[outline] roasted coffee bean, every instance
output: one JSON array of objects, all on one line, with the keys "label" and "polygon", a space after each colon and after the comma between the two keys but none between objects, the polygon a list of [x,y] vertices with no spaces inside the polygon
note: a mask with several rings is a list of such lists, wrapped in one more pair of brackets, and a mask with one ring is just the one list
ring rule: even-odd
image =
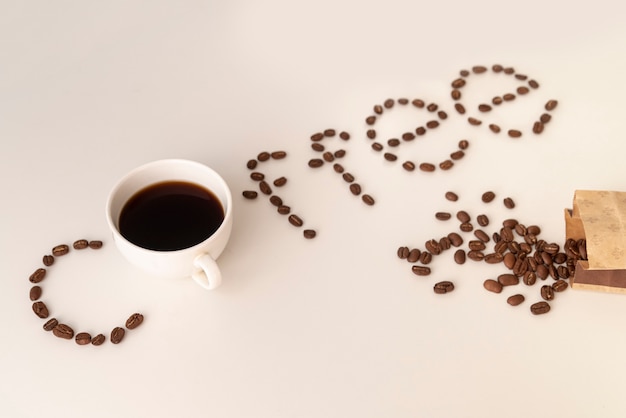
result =
[{"label": "roasted coffee bean", "polygon": [[400,145],[400,140],[396,138],[392,138],[388,140],[387,143],[390,147],[396,147]]},{"label": "roasted coffee bean", "polygon": [[387,161],[391,161],[392,162],[397,160],[397,156],[395,154],[387,152],[388,153],[384,153],[384,157]]},{"label": "roasted coffee bean", "polygon": [[520,223],[518,223],[514,228],[515,232],[521,237],[523,237],[527,234],[527,230],[526,226]]},{"label": "roasted coffee bean", "polygon": [[490,130],[495,133],[499,133],[501,130],[501,129],[498,125],[494,124],[490,124],[489,127]]},{"label": "roasted coffee bean", "polygon": [[349,187],[350,190],[353,195],[359,195],[361,192],[361,186],[357,183],[351,183]]},{"label": "roasted coffee bean", "polygon": [[319,152],[323,152],[325,149],[324,145],[318,142],[315,142],[311,144],[311,147],[314,151]]},{"label": "roasted coffee bean", "polygon": [[450,239],[446,236],[443,237],[439,239],[439,245],[443,252],[444,251],[450,249],[452,245]]},{"label": "roasted coffee bean", "polygon": [[402,166],[403,168],[408,171],[414,171],[415,167],[415,165],[414,163],[410,161],[407,161],[402,164]]},{"label": "roasted coffee bean", "polygon": [[488,234],[482,230],[479,229],[474,231],[474,235],[481,241],[485,243],[486,243],[490,241],[490,238]]},{"label": "roasted coffee bean", "polygon": [[550,111],[554,110],[557,106],[558,105],[558,101],[556,100],[550,100],[546,103],[545,108],[546,110]]},{"label": "roasted coffee bean", "polygon": [[542,122],[538,121],[533,124],[533,128],[532,129],[533,133],[538,134],[542,133],[544,129],[544,125]]},{"label": "roasted coffee bean", "polygon": [[72,339],[74,335],[74,332],[72,328],[65,324],[59,323],[52,330],[53,334],[58,337],[64,339]]},{"label": "roasted coffee bean", "polygon": [[498,253],[503,254],[508,250],[508,244],[506,241],[499,239],[501,240],[497,241],[496,240],[496,238],[494,235],[494,241],[496,241],[494,246],[494,251]]},{"label": "roasted coffee bean", "polygon": [[422,251],[420,255],[420,263],[426,265],[431,263],[433,258],[433,254],[428,251]]},{"label": "roasted coffee bean", "polygon": [[256,191],[246,190],[242,192],[243,197],[247,199],[253,199],[257,198],[258,194]]},{"label": "roasted coffee bean", "polygon": [[478,66],[474,66],[472,67],[472,71],[476,74],[480,74],[485,72],[487,71],[487,67],[479,65]]},{"label": "roasted coffee bean", "polygon": [[420,170],[427,172],[432,172],[436,170],[436,166],[434,164],[424,162],[426,163],[421,163],[419,166]]},{"label": "roasted coffee bean", "polygon": [[39,286],[32,286],[29,292],[29,297],[31,301],[36,301],[41,297],[42,293],[42,288]]},{"label": "roasted coffee bean", "polygon": [[515,78],[520,80],[525,81],[527,78],[527,76],[522,74],[515,74]]},{"label": "roasted coffee bean", "polygon": [[496,293],[501,293],[503,288],[501,284],[495,280],[491,279],[488,279],[484,281],[483,285],[485,289],[491,292]]},{"label": "roasted coffee bean", "polygon": [[461,210],[456,213],[456,217],[460,222],[465,223],[470,221],[471,219],[471,218],[467,211]]},{"label": "roasted coffee bean", "polygon": [[513,241],[514,238],[513,231],[510,227],[506,226],[508,227],[504,227],[500,230],[500,234],[501,236],[503,241],[508,242],[506,243]]},{"label": "roasted coffee bean", "polygon": [[448,170],[452,168],[454,164],[453,161],[449,160],[443,160],[439,165],[440,169],[444,170]]},{"label": "roasted coffee bean", "polygon": [[376,151],[382,151],[383,147],[380,143],[374,142],[371,147]]},{"label": "roasted coffee bean", "polygon": [[466,77],[470,75],[470,72],[467,70],[462,70],[461,69],[460,74],[462,77]]},{"label": "roasted coffee bean", "polygon": [[498,96],[496,96],[492,98],[492,104],[497,105],[498,105],[502,104],[503,100],[502,97]]},{"label": "roasted coffee bean", "polygon": [[503,69],[503,71],[504,73],[509,75],[514,74],[515,71],[514,68],[510,67],[507,67]]},{"label": "roasted coffee bean", "polygon": [[387,99],[383,102],[383,106],[386,108],[392,108],[395,103],[396,102],[392,99]]},{"label": "roasted coffee bean", "polygon": [[443,294],[451,292],[454,290],[454,284],[450,281],[443,281],[436,283],[434,286],[434,292],[437,294]]},{"label": "roasted coffee bean", "polygon": [[311,229],[306,229],[303,231],[303,235],[305,239],[312,239],[316,237],[316,231]]},{"label": "roasted coffee bean", "polygon": [[39,301],[32,303],[32,309],[35,314],[40,318],[46,318],[49,316],[49,312],[47,307],[44,302],[40,301]]},{"label": "roasted coffee bean", "polygon": [[504,101],[513,101],[515,99],[515,95],[510,93],[507,93],[502,96]]},{"label": "roasted coffee bean", "polygon": [[488,112],[492,110],[492,107],[490,105],[484,104],[479,104],[478,109],[479,111],[484,112]]},{"label": "roasted coffee bean", "polygon": [[32,283],[38,283],[44,280],[47,270],[43,268],[39,268],[36,270],[30,275],[29,280]]},{"label": "roasted coffee bean", "polygon": [[410,253],[410,251],[408,247],[406,246],[402,246],[398,248],[397,252],[397,256],[401,259],[407,259]]},{"label": "roasted coffee bean", "polygon": [[457,247],[458,247],[463,244],[463,239],[459,234],[455,232],[450,232],[447,236],[452,246]]},{"label": "roasted coffee bean", "polygon": [[445,198],[450,201],[456,202],[458,199],[459,198],[457,194],[451,191],[449,191],[445,193]]},{"label": "roasted coffee bean", "polygon": [[515,206],[515,204],[512,198],[508,197],[503,200],[503,202],[505,207],[509,209],[513,209]]},{"label": "roasted coffee bean", "polygon": [[52,250],[52,254],[57,257],[60,256],[62,256],[68,253],[69,251],[69,246],[64,244],[63,244],[55,246]]},{"label": "roasted coffee bean", "polygon": [[373,109],[374,113],[379,114],[379,115],[383,113],[383,107],[380,105],[375,105]]},{"label": "roasted coffee bean", "polygon": [[565,266],[562,265],[557,267],[557,273],[559,278],[561,279],[565,279],[569,278],[570,274],[569,269]]},{"label": "roasted coffee bean", "polygon": [[278,187],[282,187],[283,186],[287,183],[287,179],[283,176],[278,178],[273,181],[274,186]]},{"label": "roasted coffee bean", "polygon": [[498,276],[497,281],[503,286],[519,285],[519,279],[516,275],[512,274],[502,274]]},{"label": "roasted coffee bean", "polygon": [[503,262],[506,267],[511,270],[512,270],[516,261],[516,257],[513,253],[507,252],[507,253],[503,255]]},{"label": "roasted coffee bean", "polygon": [[346,151],[342,149],[335,151],[333,155],[334,155],[335,158],[342,158],[346,155]]},{"label": "roasted coffee bean", "polygon": [[552,263],[553,261],[552,257],[549,253],[542,251],[540,252],[543,263],[547,265]]},{"label": "roasted coffee bean", "polygon": [[269,152],[262,152],[257,155],[258,162],[259,161],[263,162],[269,160],[271,156]]},{"label": "roasted coffee bean", "polygon": [[250,178],[255,181],[260,181],[264,180],[265,176],[263,173],[257,172],[253,172],[250,174]]},{"label": "roasted coffee bean", "polygon": [[127,320],[125,324],[126,328],[130,329],[131,330],[136,328],[140,325],[141,325],[144,319],[143,315],[139,313],[133,313]]},{"label": "roasted coffee bean", "polygon": [[473,261],[477,261],[475,262],[481,261],[483,260],[485,256],[483,252],[478,250],[469,250],[467,254],[467,258],[471,259]]},{"label": "roasted coffee bean", "polygon": [[417,275],[420,276],[426,276],[432,273],[430,268],[426,266],[421,266],[415,265],[413,266],[412,267],[412,272]]},{"label": "roasted coffee bean", "polygon": [[376,131],[374,129],[371,129],[367,130],[366,134],[369,139],[375,139],[376,137]]},{"label": "roasted coffee bean", "polygon": [[93,241],[89,241],[88,245],[90,249],[98,249],[102,248],[103,244],[103,242],[99,240],[91,240]]},{"label": "roasted coffee bean", "polygon": [[450,158],[453,160],[459,160],[464,157],[465,153],[461,149],[450,154]]},{"label": "roasted coffee bean", "polygon": [[291,210],[289,206],[283,205],[282,205],[278,207],[277,210],[279,214],[285,215],[289,214]]},{"label": "roasted coffee bean", "polygon": [[556,243],[548,243],[543,246],[542,251],[546,252],[552,255],[556,255],[560,250],[560,245]]},{"label": "roasted coffee bean", "polygon": [[438,127],[439,126],[439,122],[435,120],[431,120],[426,123],[426,127],[429,129],[434,129]]},{"label": "roasted coffee bean", "polygon": [[343,180],[349,183],[352,183],[355,179],[353,175],[349,173],[344,173],[342,176]]},{"label": "roasted coffee bean", "polygon": [[541,232],[541,230],[539,226],[535,225],[531,225],[527,227],[527,232],[530,234],[539,235]]},{"label": "roasted coffee bean", "polygon": [[519,95],[524,95],[528,93],[529,91],[529,89],[528,88],[524,86],[521,86],[517,88],[516,91]]},{"label": "roasted coffee bean", "polygon": [[75,335],[75,342],[79,345],[86,345],[90,343],[91,343],[91,336],[89,333],[85,332],[81,332]]},{"label": "roasted coffee bean", "polygon": [[408,262],[413,263],[417,262],[420,258],[421,254],[421,252],[419,249],[415,248],[410,250],[406,259]]},{"label": "roasted coffee bean", "polygon": [[273,195],[272,195],[269,200],[273,205],[278,207],[283,205],[283,201],[282,200],[279,196]]},{"label": "roasted coffee bean", "polygon": [[492,66],[492,71],[496,73],[502,72],[503,70],[503,66],[499,64],[496,64]]},{"label": "roasted coffee bean", "polygon": [[463,78],[459,78],[459,79],[454,80],[451,84],[452,87],[457,89],[463,87],[466,83],[466,82]]},{"label": "roasted coffee bean", "polygon": [[77,250],[88,248],[88,241],[84,239],[79,239],[73,243],[73,248]]},{"label": "roasted coffee bean", "polygon": [[512,129],[508,131],[508,135],[513,138],[518,138],[522,136],[522,132],[518,130]]},{"label": "roasted coffee bean", "polygon": [[324,134],[320,132],[313,134],[310,138],[311,140],[315,142],[320,141],[324,138]]},{"label": "roasted coffee bean", "polygon": [[534,89],[535,89],[539,87],[539,85],[537,81],[531,79],[531,80],[528,81],[529,86]]},{"label": "roasted coffee bean", "polygon": [[120,327],[115,327],[112,331],[110,337],[110,341],[114,344],[119,344],[123,339],[125,335],[125,332],[124,328]]},{"label": "roasted coffee bean", "polygon": [[97,346],[102,345],[105,341],[106,338],[105,337],[103,334],[99,334],[92,338],[91,343],[92,345]]},{"label": "roasted coffee bean", "polygon": [[420,136],[424,135],[427,132],[425,127],[421,126],[415,129],[415,133]]},{"label": "roasted coffee bean", "polygon": [[477,222],[480,226],[485,227],[489,225],[489,219],[486,215],[482,214],[477,216]]},{"label": "roasted coffee bean", "polygon": [[291,214],[288,219],[289,221],[293,226],[300,227],[302,226],[304,222],[303,221],[300,217],[294,214]]},{"label": "roasted coffee bean", "polygon": [[414,134],[410,132],[405,132],[407,133],[402,134],[402,139],[405,141],[411,141],[415,139],[416,138],[415,134]]},{"label": "roasted coffee bean", "polygon": [[517,306],[524,302],[525,298],[522,294],[515,294],[517,295],[513,295],[507,298],[507,303],[512,306]]},{"label": "roasted coffee bean", "polygon": [[400,98],[396,101],[400,104],[403,105],[407,105],[409,102],[410,101],[406,98]]},{"label": "roasted coffee bean", "polygon": [[439,220],[444,220],[442,221],[448,220],[451,218],[451,214],[448,212],[438,212],[435,214],[435,218]]},{"label": "roasted coffee bean", "polygon": [[559,279],[552,284],[552,289],[553,287],[554,292],[561,292],[566,290],[568,286],[568,284],[565,280],[561,279]]},{"label": "roasted coffee bean", "polygon": [[334,153],[328,152],[324,152],[322,156],[323,159],[327,162],[333,162],[335,158],[333,154]]},{"label": "roasted coffee bean", "polygon": [[478,119],[471,117],[470,118],[469,116],[468,121],[471,125],[477,126],[483,123],[482,122],[482,121]]},{"label": "roasted coffee bean", "polygon": [[544,314],[550,311],[550,306],[547,302],[543,301],[535,303],[531,305],[530,310],[532,314],[537,315]]},{"label": "roasted coffee bean", "polygon": [[543,299],[547,301],[550,301],[554,299],[554,290],[551,286],[547,285],[543,285],[540,292]]},{"label": "roasted coffee bean", "polygon": [[365,120],[366,124],[371,125],[375,124],[376,120],[376,116],[372,115],[373,116],[368,116]]},{"label": "roasted coffee bean", "polygon": [[53,318],[51,318],[43,325],[43,329],[46,331],[52,331],[58,324],[58,323],[57,319]]},{"label": "roasted coffee bean", "polygon": [[453,100],[459,100],[461,98],[461,94],[460,90],[456,89],[453,89],[451,92],[451,96]]},{"label": "roasted coffee bean", "polygon": [[441,110],[437,112],[438,117],[442,120],[448,119],[447,118],[448,116],[446,112]]},{"label": "roasted coffee bean", "polygon": [[42,260],[44,265],[47,266],[51,266],[54,262],[54,257],[51,255],[44,255]]},{"label": "roasted coffee bean", "polygon": [[258,161],[255,159],[250,159],[247,163],[246,165],[248,169],[253,169],[257,167]]},{"label": "roasted coffee bean", "polygon": [[366,204],[370,206],[374,205],[375,204],[375,200],[374,199],[371,195],[367,194],[363,194],[362,197],[362,201]]},{"label": "roasted coffee bean", "polygon": [[455,105],[454,106],[456,111],[460,114],[465,114],[466,111],[464,106],[460,103],[455,103]]},{"label": "roasted coffee bean", "polygon": [[432,239],[425,242],[425,247],[431,254],[435,255],[439,255],[442,251],[438,241],[434,239]]},{"label": "roasted coffee bean", "polygon": [[287,155],[288,154],[284,151],[275,151],[270,154],[272,159],[282,159],[286,157]]},{"label": "roasted coffee bean", "polygon": [[545,113],[541,115],[539,120],[542,124],[546,124],[551,121],[552,116],[549,114]]},{"label": "roasted coffee bean", "polygon": [[308,166],[312,168],[316,168],[321,167],[324,163],[323,159],[315,158],[310,160],[309,159]]},{"label": "roasted coffee bean", "polygon": [[468,246],[470,250],[481,251],[486,249],[486,246],[484,242],[479,240],[470,240],[468,244]]},{"label": "roasted coffee bean", "polygon": [[344,168],[341,164],[335,163],[333,166],[334,171],[338,173],[342,173],[344,172]]},{"label": "roasted coffee bean", "polygon": [[544,280],[548,278],[549,272],[548,268],[543,264],[539,264],[537,267],[536,274],[539,279]]},{"label": "roasted coffee bean", "polygon": [[263,180],[259,182],[259,187],[261,192],[267,195],[271,195],[272,194],[272,190],[268,183],[265,181]]},{"label": "roasted coffee bean", "polygon": [[473,226],[472,223],[468,222],[464,222],[459,225],[460,230],[464,232],[470,232],[473,230]]},{"label": "roasted coffee bean", "polygon": [[435,112],[438,108],[438,105],[432,103],[427,106],[427,110],[431,112]]},{"label": "roasted coffee bean", "polygon": [[466,260],[466,254],[464,250],[463,249],[459,249],[455,251],[454,256],[454,261],[458,264],[464,264]]},{"label": "roasted coffee bean", "polygon": [[487,191],[482,194],[481,198],[484,203],[488,203],[494,200],[495,196],[496,196],[494,192],[492,191]]},{"label": "roasted coffee bean", "polygon": [[484,257],[484,261],[488,264],[495,264],[503,262],[504,257],[501,253],[493,252],[495,253],[490,253],[485,255]]}]

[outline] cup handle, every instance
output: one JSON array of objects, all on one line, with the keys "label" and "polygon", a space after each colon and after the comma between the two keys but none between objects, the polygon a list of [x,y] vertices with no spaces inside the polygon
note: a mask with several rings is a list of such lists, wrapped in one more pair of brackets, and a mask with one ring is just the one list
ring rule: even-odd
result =
[{"label": "cup handle", "polygon": [[205,253],[198,256],[194,261],[194,265],[197,269],[192,274],[193,280],[202,287],[207,290],[212,290],[220,286],[222,279],[220,270],[215,260],[208,254]]}]

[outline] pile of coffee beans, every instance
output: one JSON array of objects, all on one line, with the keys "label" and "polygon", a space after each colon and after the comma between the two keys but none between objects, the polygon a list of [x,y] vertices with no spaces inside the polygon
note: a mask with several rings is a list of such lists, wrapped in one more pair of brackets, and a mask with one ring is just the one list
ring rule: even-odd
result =
[{"label": "pile of coffee beans", "polygon": [[[41,286],[42,281],[47,277],[48,269],[55,263],[58,258],[67,255],[70,251],[70,246],[66,244],[60,244],[52,248],[51,254],[44,255],[42,259],[44,267],[37,268],[30,276],[29,281],[34,285],[30,288],[29,297],[32,302],[32,309],[36,316],[42,319],[48,319],[44,324],[42,328],[46,331],[51,331],[56,337],[69,340],[73,339],[79,345],[86,345],[90,344],[96,346],[102,345],[106,340],[105,334],[99,333],[92,337],[92,334],[88,332],[81,332],[75,333],[73,328],[66,323],[60,321],[55,317],[49,319],[50,315],[48,305],[41,300],[43,294],[43,290]],[[119,344],[123,339],[126,333],[125,329],[131,330],[136,328],[144,321],[144,316],[139,313],[134,313],[125,321],[125,327],[117,326],[110,333],[110,341],[114,344]],[[73,243],[72,248],[76,250],[92,249],[96,250],[101,248],[103,245],[102,241],[96,240],[89,241],[85,239],[79,239]]]},{"label": "pile of coffee beans", "polygon": [[[384,141],[390,149],[397,149],[403,143],[408,143],[425,135],[429,130],[433,130],[440,126],[440,123],[448,118],[448,114],[444,111],[440,109],[436,103],[428,103],[422,99],[412,99],[402,98],[396,99],[388,98],[381,104],[374,105],[373,110],[374,114],[366,117],[365,122],[369,127],[366,133],[367,138],[373,141],[371,145],[372,149],[383,154],[385,160],[392,162],[398,161],[398,157],[395,151],[385,151],[385,145],[381,142],[376,140],[378,135],[377,131],[374,129],[374,125],[381,116],[395,107],[405,107],[410,104],[414,109],[424,109],[438,116],[432,119],[410,131],[406,131],[398,137],[389,138]],[[414,171],[416,167],[425,172],[434,172],[438,167],[442,170],[449,170],[454,166],[454,162],[461,159],[465,156],[465,151],[469,145],[468,140],[464,139],[459,141],[458,148],[451,153],[448,158],[436,164],[431,162],[423,162],[417,163],[408,159],[402,163],[402,167],[408,171]]]},{"label": "pile of coffee beans", "polygon": [[[491,103],[482,103],[477,106],[478,114],[467,118],[469,124],[475,126],[483,124],[482,115],[487,115],[493,108],[493,106],[500,106],[508,102],[514,101],[516,97],[525,95],[539,88],[539,83],[526,75],[516,72],[514,68],[496,64],[491,67],[491,72],[495,74],[503,74],[511,77],[523,84],[516,88],[515,93],[509,92],[500,96],[496,96],[491,99]],[[462,102],[462,88],[467,85],[469,75],[478,75],[487,73],[489,70],[486,66],[478,65],[472,67],[471,70],[460,70],[460,77],[451,82],[451,96],[455,103],[455,110],[461,115],[467,114],[467,108]],[[543,132],[546,124],[552,119],[550,113],[542,113],[537,120],[533,122],[531,129],[532,133],[539,134]],[[507,130],[508,135],[512,138],[520,138],[523,134],[522,130],[516,128]],[[558,104],[558,100],[550,100],[544,105],[545,111],[550,112],[554,110]],[[503,129],[497,124],[490,123],[488,128],[494,133],[499,134]]]},{"label": "pile of coffee beans", "polygon": [[[465,264],[467,259],[472,261],[503,265],[509,271],[483,281],[483,286],[487,291],[499,294],[506,288],[516,286],[522,283],[527,286],[532,286],[539,282],[543,282],[539,293],[542,300],[530,305],[530,312],[537,315],[549,312],[551,308],[550,302],[554,300],[556,294],[565,291],[569,286],[569,278],[573,276],[577,260],[587,260],[586,241],[569,239],[562,245],[540,239],[541,228],[536,225],[527,225],[513,218],[506,219],[491,232],[486,230],[492,223],[486,214],[478,214],[474,219],[465,209],[456,211],[455,216],[458,222],[458,229],[438,238],[426,240],[423,247],[400,246],[397,250],[397,256],[413,264],[410,271],[419,276],[429,276],[432,272],[429,265],[434,257],[454,249],[453,260],[460,265]],[[434,284],[434,292],[439,294],[448,293],[454,289],[454,284],[450,281],[443,281]],[[512,306],[518,306],[525,301],[525,296],[519,293],[508,297],[507,303]],[[492,191],[485,191],[480,198],[487,205],[496,199],[496,194]],[[445,211],[435,212],[435,218],[440,221],[447,221],[453,218],[452,213]],[[505,197],[502,201],[505,208],[512,209],[516,206],[512,198]],[[445,193],[445,198],[452,202],[458,201],[458,194],[450,191]],[[545,283],[550,277],[551,283]]]},{"label": "pile of coffee beans", "polygon": [[[275,194],[264,173],[258,170],[259,164],[271,160],[281,160],[287,157],[286,151],[277,151],[271,152],[263,151],[257,155],[256,159],[251,159],[246,163],[247,168],[251,171],[250,178],[258,183],[258,187],[261,193],[268,197],[270,203],[275,206],[278,213],[287,217],[288,222],[295,227],[300,228],[304,226],[304,221],[299,215],[291,213],[291,207],[285,204],[281,197]],[[287,177],[281,176],[272,181],[273,187],[281,188],[287,184]],[[254,190],[244,190],[242,193],[243,197],[250,200],[255,200],[258,196],[258,192]],[[303,235],[305,239],[314,239],[317,233],[314,229],[303,229]]]}]

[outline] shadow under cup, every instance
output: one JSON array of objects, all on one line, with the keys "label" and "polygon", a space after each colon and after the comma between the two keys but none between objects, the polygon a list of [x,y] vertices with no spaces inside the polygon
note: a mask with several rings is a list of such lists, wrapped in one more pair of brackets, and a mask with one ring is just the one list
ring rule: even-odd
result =
[{"label": "shadow under cup", "polygon": [[[221,273],[215,261],[223,251],[230,237],[232,226],[232,197],[229,187],[219,174],[210,168],[198,162],[178,159],[169,159],[151,162],[133,170],[126,175],[114,186],[107,200],[106,215],[117,247],[124,257],[135,266],[153,275],[168,278],[180,278],[191,277],[204,288],[213,289],[221,284]],[[197,220],[199,230],[214,222],[209,219],[202,219],[202,214],[207,213],[207,217],[211,216],[211,210],[204,207],[189,208],[189,213],[185,212],[186,201],[171,201],[171,194],[164,185],[173,187],[186,186],[183,198],[190,198],[194,201],[198,201],[196,194],[203,192],[217,198],[223,209],[223,219],[215,231],[202,241],[180,248],[179,235],[193,235],[195,226],[190,220],[194,216],[200,216]],[[156,247],[139,241],[131,236],[123,229],[136,226],[132,223],[138,224],[139,235],[144,234],[147,238],[147,242],[160,242]],[[138,195],[144,194],[152,189],[152,195],[148,197],[149,204],[141,201],[137,204]],[[142,204],[164,209],[156,212],[142,212]],[[138,215],[134,220],[125,214],[134,206]],[[130,219],[121,231],[120,221],[123,211],[125,219]],[[168,233],[172,238],[173,245],[168,245]]]}]

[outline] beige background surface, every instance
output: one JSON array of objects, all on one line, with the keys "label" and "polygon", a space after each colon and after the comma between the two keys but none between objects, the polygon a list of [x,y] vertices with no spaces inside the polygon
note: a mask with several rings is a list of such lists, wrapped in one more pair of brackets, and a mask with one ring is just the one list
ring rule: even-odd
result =
[{"label": "beige background surface", "polygon": [[[436,259],[431,277],[419,278],[395,254],[400,245],[423,247],[424,241],[453,231],[453,225],[434,221],[435,211],[464,209],[474,215],[484,211],[496,222],[511,217],[542,226],[544,239],[559,241],[564,237],[563,208],[571,206],[574,189],[624,190],[625,30],[620,2],[603,0],[584,5],[563,1],[314,1],[156,1],[0,1],[0,180],[2,185],[0,262],[0,415],[8,417],[352,417],[622,417],[626,411],[623,395],[626,300],[624,296],[570,290],[558,295],[548,316],[534,317],[527,307],[539,298],[539,287],[510,289],[499,295],[487,294],[481,283],[502,273],[502,268],[479,264],[454,265],[451,253]],[[130,267],[113,247],[104,217],[106,194],[121,175],[144,162],[171,157],[195,159],[221,171],[235,194],[235,225],[231,242],[220,260],[225,282],[216,292],[204,292],[190,280],[158,281]],[[510,66],[540,82],[541,88],[488,116],[504,126],[531,126],[548,98],[560,100],[544,133],[515,140],[469,124],[454,112],[449,86],[462,69],[495,64]],[[450,115],[437,129],[401,150],[403,158],[440,161],[463,139],[471,141],[466,157],[448,172],[408,173],[371,150],[364,120],[385,98],[420,98],[437,104]],[[53,313],[85,332],[108,331],[139,310],[147,319],[118,346],[82,347],[44,332],[30,306],[28,277],[54,245],[82,238],[105,240],[101,252],[71,253],[46,278],[43,297]],[[289,177],[282,196],[319,235],[309,242],[264,200],[244,201],[240,192],[255,187],[244,164],[262,151],[287,150],[287,159],[266,165],[266,175]],[[365,207],[328,166],[313,172],[305,163],[314,156],[308,136],[328,127],[350,132],[352,140],[327,144],[347,149],[344,164],[378,203]],[[393,108],[376,125],[382,138],[396,136],[428,121],[428,113]],[[489,73],[464,89],[469,107],[517,85]],[[479,202],[486,189],[516,199],[514,211]],[[435,296],[431,285],[444,278],[456,281],[454,293]],[[523,292],[528,300],[516,309],[505,304],[507,295]],[[455,190],[462,198],[454,205],[442,198],[446,190]]]}]

